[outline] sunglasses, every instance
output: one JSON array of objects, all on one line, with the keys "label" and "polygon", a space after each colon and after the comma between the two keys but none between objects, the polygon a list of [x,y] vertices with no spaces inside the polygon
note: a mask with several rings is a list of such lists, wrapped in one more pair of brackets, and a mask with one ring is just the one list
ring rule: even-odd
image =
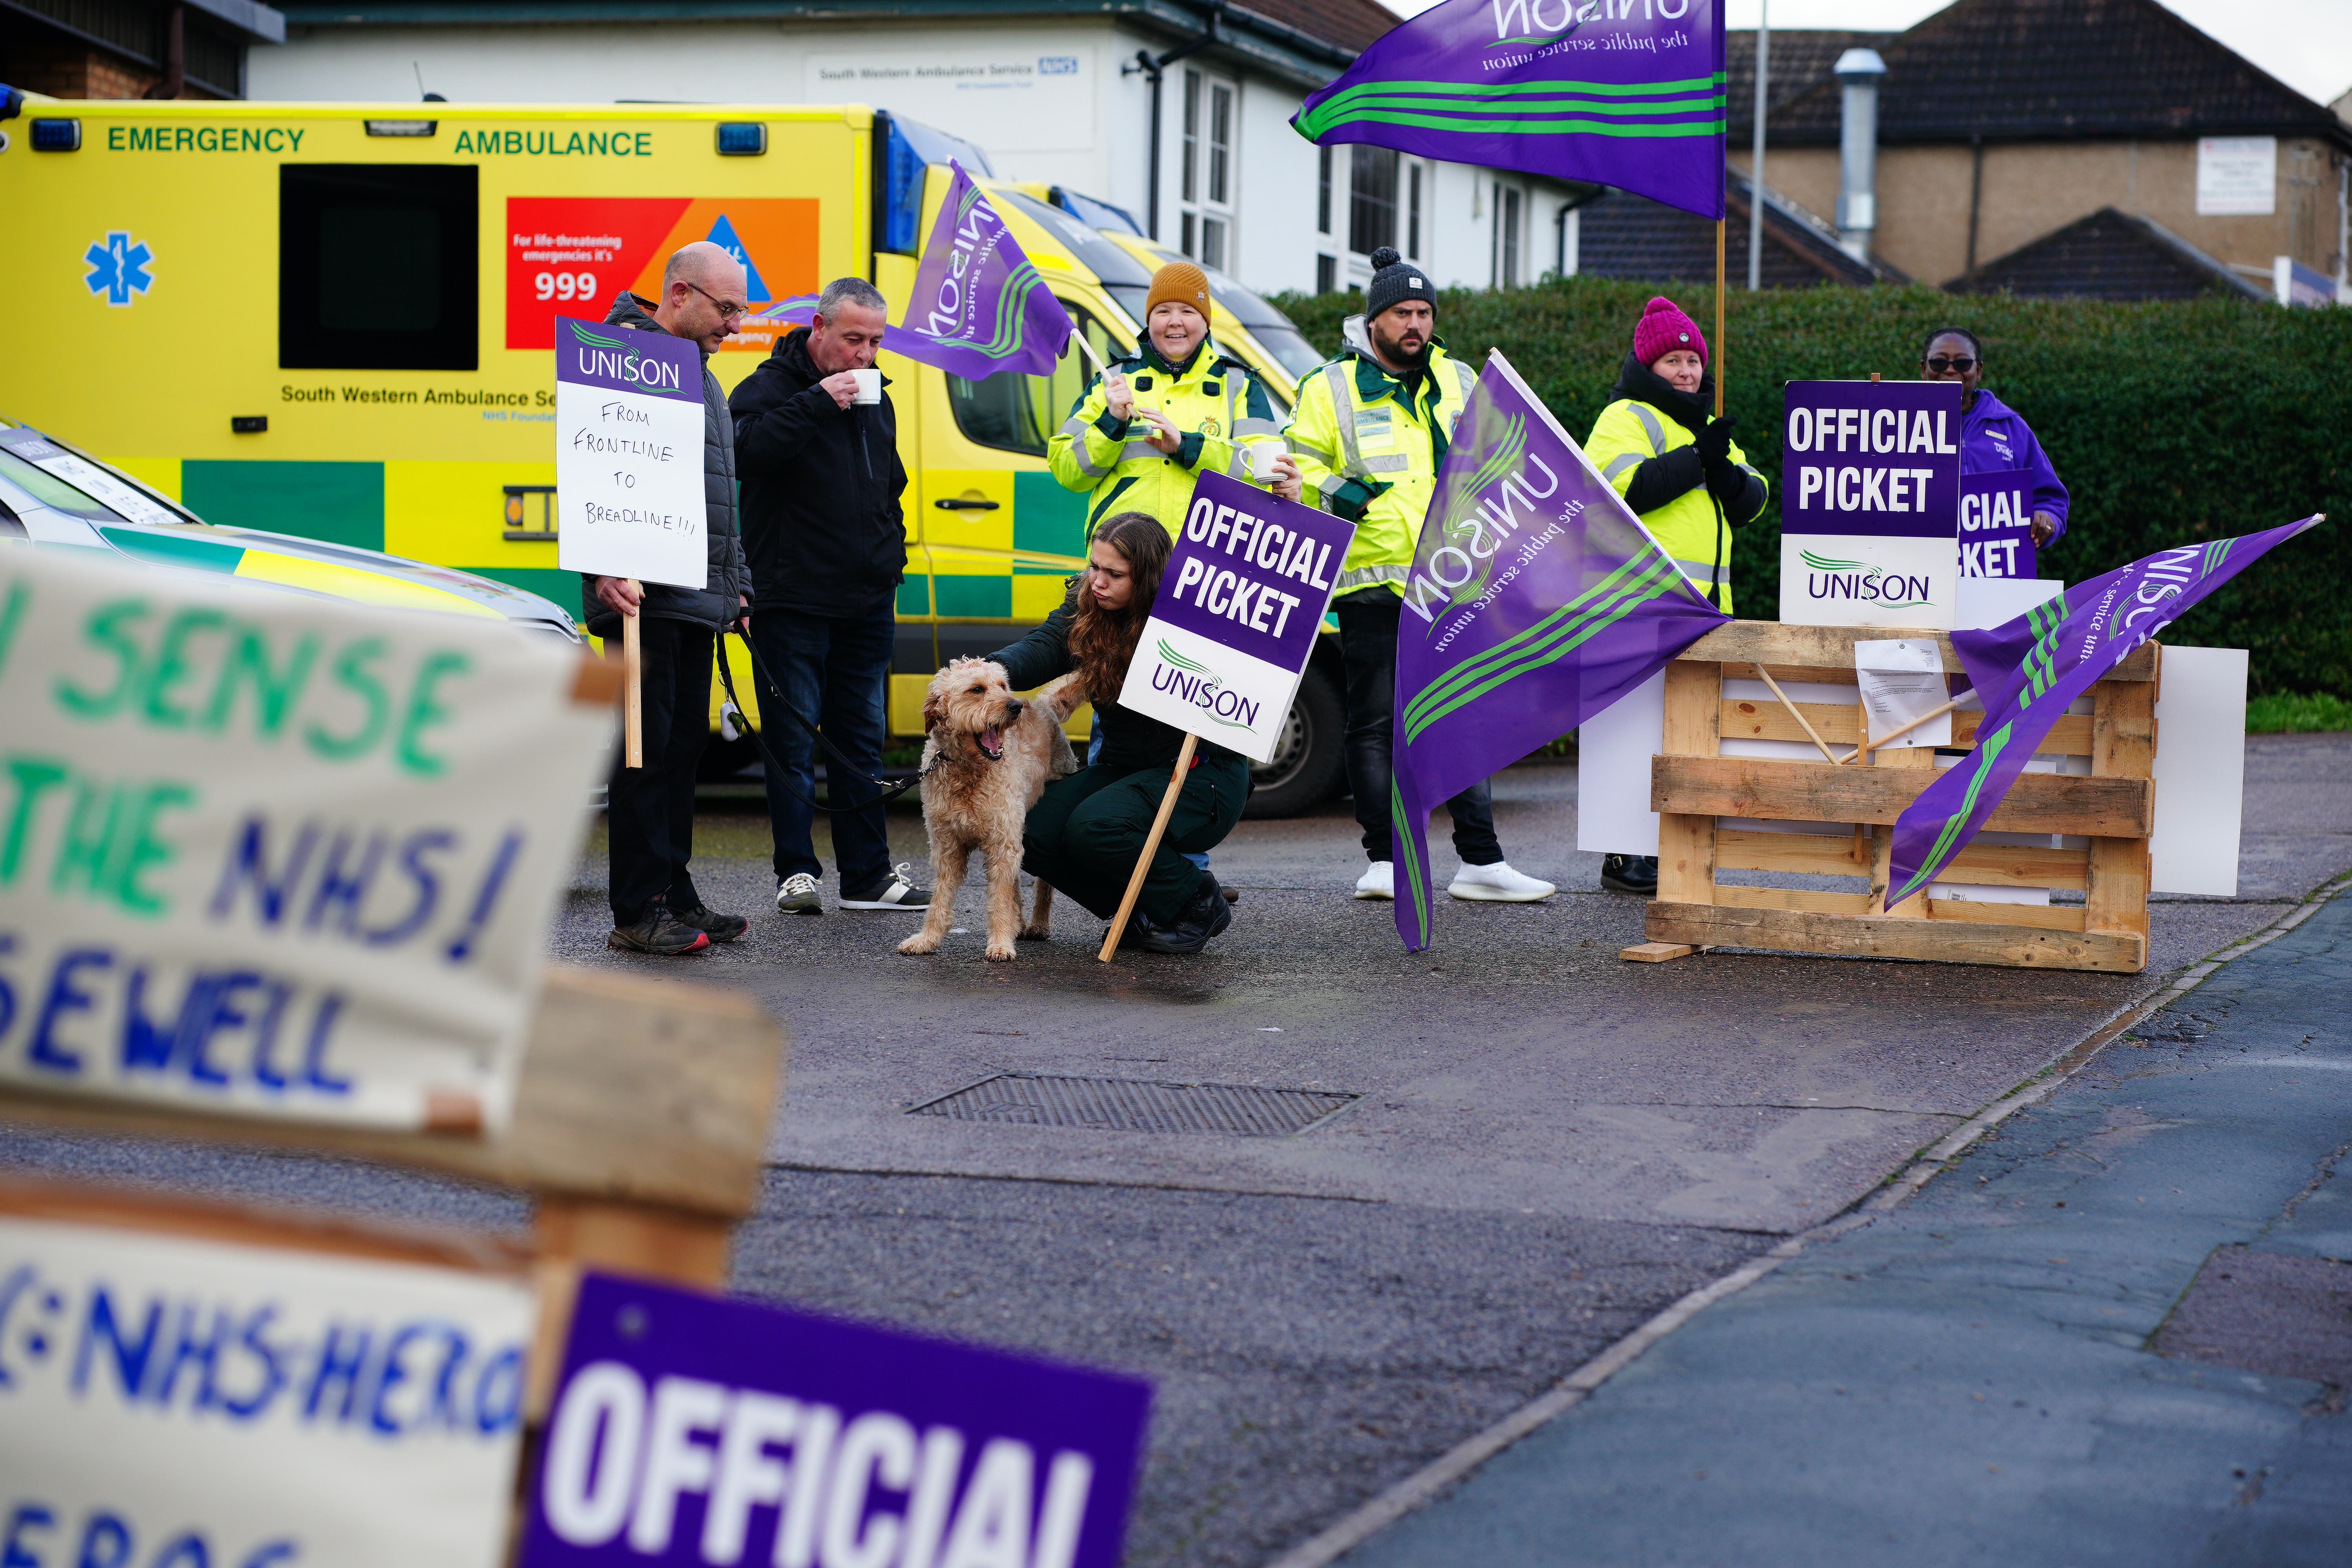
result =
[{"label": "sunglasses", "polygon": [[1954,357],[1936,356],[1926,359],[1925,363],[1927,368],[1939,374],[1955,373],[1965,374],[1975,367],[1978,362],[1973,357],[1962,356]]},{"label": "sunglasses", "polygon": [[747,306],[742,303],[720,300],[707,290],[687,279],[680,279],[689,288],[708,300],[716,307],[722,321],[740,319],[746,311]]}]

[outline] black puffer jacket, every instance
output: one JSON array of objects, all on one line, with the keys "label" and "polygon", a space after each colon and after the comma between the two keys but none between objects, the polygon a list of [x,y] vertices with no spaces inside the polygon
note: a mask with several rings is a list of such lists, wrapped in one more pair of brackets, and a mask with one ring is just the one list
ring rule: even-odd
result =
[{"label": "black puffer jacket", "polygon": [[825,376],[807,353],[809,328],[788,332],[763,363],[735,389],[730,400],[742,475],[745,543],[761,607],[841,617],[887,609],[904,574],[907,557],[901,496],[908,480],[898,451],[894,407],[886,386],[880,404],[843,408],[818,384]]},{"label": "black puffer jacket", "polygon": [[[646,583],[643,613],[649,617],[684,620],[719,632],[743,614],[738,600],[751,592],[738,521],[734,434],[724,395],[708,366],[708,354],[703,356],[702,390],[705,418],[704,459],[709,576],[702,589]],[[624,289],[614,300],[604,323],[654,331],[666,331],[650,314],[651,303]],[[583,579],[583,612],[590,633],[604,638],[618,634],[621,616],[595,598],[592,580]]]}]

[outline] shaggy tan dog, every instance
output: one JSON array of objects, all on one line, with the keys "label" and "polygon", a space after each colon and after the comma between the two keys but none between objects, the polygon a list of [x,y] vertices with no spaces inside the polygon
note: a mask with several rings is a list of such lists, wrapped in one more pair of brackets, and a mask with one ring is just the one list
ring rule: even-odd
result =
[{"label": "shaggy tan dog", "polygon": [[[974,849],[987,858],[987,959],[1012,961],[1020,918],[1018,879],[1025,817],[1050,780],[1076,772],[1078,764],[1061,727],[1085,696],[1074,677],[1064,677],[1026,701],[1013,695],[1003,665],[965,658],[950,663],[929,683],[923,711],[928,737],[922,758],[924,819],[929,840],[934,890],[923,929],[899,944],[901,954],[935,952],[951,924],[954,901]],[[1031,921],[1017,934],[1040,940],[1048,935],[1052,889],[1039,880]]]}]

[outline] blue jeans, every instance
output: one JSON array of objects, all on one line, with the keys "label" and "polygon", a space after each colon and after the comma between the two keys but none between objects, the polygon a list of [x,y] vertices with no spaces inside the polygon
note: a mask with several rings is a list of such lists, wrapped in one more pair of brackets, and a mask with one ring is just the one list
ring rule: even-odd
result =
[{"label": "blue jeans", "polygon": [[[1089,742],[1086,755],[1086,762],[1090,767],[1098,764],[1103,743],[1101,721],[1098,711],[1093,717]],[[1182,852],[1182,858],[1200,869],[1206,871],[1210,864],[1209,854],[1205,851],[1194,852]]]},{"label": "blue jeans", "polygon": [[[782,702],[822,728],[827,740],[850,760],[851,767],[871,779],[878,771],[887,728],[886,688],[895,634],[895,613],[887,608],[875,615],[836,618],[786,612],[754,612],[751,634],[767,672],[781,687]],[[823,874],[812,839],[814,740],[806,725],[772,703],[761,702],[761,732],[785,770],[764,764],[777,878]],[[830,814],[840,889],[860,893],[886,885],[892,874],[885,807],[875,786],[844,777],[849,770],[828,761],[830,804],[870,802]]]}]

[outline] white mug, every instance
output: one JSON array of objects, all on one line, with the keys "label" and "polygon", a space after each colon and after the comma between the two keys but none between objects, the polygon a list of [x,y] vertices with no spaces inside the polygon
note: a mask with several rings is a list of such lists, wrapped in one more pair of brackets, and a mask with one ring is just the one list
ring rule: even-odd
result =
[{"label": "white mug", "polygon": [[1270,481],[1276,478],[1276,465],[1286,453],[1286,447],[1281,444],[1274,442],[1255,443],[1246,448],[1250,475],[1255,480]]},{"label": "white mug", "polygon": [[882,374],[879,369],[854,369],[851,373],[857,385],[852,400],[853,405],[878,405],[882,397]]}]

